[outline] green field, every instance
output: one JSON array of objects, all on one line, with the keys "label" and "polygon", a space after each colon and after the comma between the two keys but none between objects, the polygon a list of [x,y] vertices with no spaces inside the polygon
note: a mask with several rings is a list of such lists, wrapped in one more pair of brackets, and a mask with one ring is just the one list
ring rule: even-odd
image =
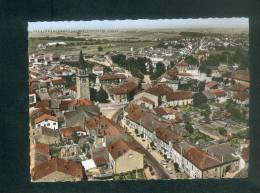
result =
[{"label": "green field", "polygon": [[[85,40],[87,41],[64,41],[68,44],[66,46],[50,47],[47,48],[43,51],[46,53],[53,53],[69,55],[75,55],[79,53],[79,50],[81,50],[89,55],[102,54],[104,54],[108,52],[117,51],[121,52],[130,51],[131,48],[137,49],[150,47],[156,45],[156,42],[152,41],[146,41],[148,40],[142,41],[109,41],[103,42],[93,41],[89,41]],[[44,44],[52,41],[47,40],[44,40],[35,38],[31,38],[30,40],[29,38],[29,46],[28,50],[29,54],[32,54],[35,50],[36,49],[38,44]],[[99,46],[103,47],[103,51],[97,51]]]}]

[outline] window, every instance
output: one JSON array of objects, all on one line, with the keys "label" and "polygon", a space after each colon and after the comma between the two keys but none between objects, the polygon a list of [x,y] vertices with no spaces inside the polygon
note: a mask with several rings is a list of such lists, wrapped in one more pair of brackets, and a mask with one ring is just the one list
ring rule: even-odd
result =
[{"label": "window", "polygon": [[50,123],[48,123],[47,126],[50,126]]},{"label": "window", "polygon": [[86,78],[82,78],[82,83],[86,83]]},{"label": "window", "polygon": [[54,122],[53,125],[56,125],[56,122]]}]

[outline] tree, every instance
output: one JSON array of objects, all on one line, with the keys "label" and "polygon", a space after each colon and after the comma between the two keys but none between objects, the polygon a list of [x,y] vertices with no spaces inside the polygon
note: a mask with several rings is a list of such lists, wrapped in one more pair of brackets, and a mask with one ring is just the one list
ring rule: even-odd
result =
[{"label": "tree", "polygon": [[179,164],[178,163],[174,163],[174,168],[177,174],[178,173],[180,172]]},{"label": "tree", "polygon": [[183,119],[185,123],[190,123],[191,119],[190,113],[189,112],[185,112],[183,115]]},{"label": "tree", "polygon": [[90,100],[92,101],[96,101],[97,99],[96,100],[97,92],[93,87],[92,89],[90,86]]},{"label": "tree", "polygon": [[102,86],[98,92],[97,91],[97,96],[96,97],[97,101],[103,103],[107,103],[108,101],[108,95],[104,89],[103,88]]},{"label": "tree", "polygon": [[185,124],[185,128],[190,134],[194,132],[194,129],[192,125],[188,122]]},{"label": "tree", "polygon": [[150,77],[153,81],[154,80],[158,78],[163,74],[166,72],[165,66],[162,62],[158,62],[156,65],[155,72],[152,73]]},{"label": "tree", "polygon": [[75,133],[73,133],[72,136],[72,141],[76,144],[77,144],[79,140],[79,136]]},{"label": "tree", "polygon": [[112,70],[110,67],[106,66],[103,68],[104,73],[108,73],[113,71]]},{"label": "tree", "polygon": [[203,92],[205,89],[205,81],[200,81],[198,85],[198,90],[199,92]]},{"label": "tree", "polygon": [[98,46],[97,50],[100,52],[103,51],[103,47],[99,46]]},{"label": "tree", "polygon": [[237,138],[233,138],[230,142],[232,147],[237,148],[237,149],[240,148],[240,140]]},{"label": "tree", "polygon": [[96,80],[97,75],[96,75],[92,73],[90,73],[89,76],[89,81],[91,82],[95,82]]},{"label": "tree", "polygon": [[190,55],[186,57],[185,60],[186,63],[192,65],[198,65],[198,60],[194,57]]},{"label": "tree", "polygon": [[207,103],[207,98],[203,93],[199,92],[200,93],[195,93],[193,96],[193,105],[194,107],[198,107],[202,105],[203,104]]},{"label": "tree", "polygon": [[217,129],[220,135],[225,136],[227,135],[227,130],[225,128],[221,127],[217,128]]}]

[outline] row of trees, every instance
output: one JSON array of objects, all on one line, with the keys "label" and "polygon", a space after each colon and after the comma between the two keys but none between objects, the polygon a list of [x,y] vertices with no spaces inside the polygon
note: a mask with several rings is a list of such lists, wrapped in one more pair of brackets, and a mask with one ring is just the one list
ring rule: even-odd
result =
[{"label": "row of trees", "polygon": [[141,57],[135,58],[131,57],[127,59],[126,60],[126,56],[123,54],[118,54],[111,57],[112,61],[117,64],[121,67],[126,69],[130,71],[133,75],[133,76],[143,79],[144,75],[146,74],[150,75],[152,80],[156,79],[162,75],[166,71],[165,66],[162,62],[158,62],[155,69],[153,68],[152,63],[150,59],[145,57]]},{"label": "row of trees", "polygon": [[[207,67],[210,66],[217,66],[222,63],[224,63],[230,65],[239,64],[239,69],[245,69],[249,67],[249,61],[248,52],[242,49],[238,49],[238,47],[234,52],[234,53],[226,51],[224,51],[219,54],[213,54],[208,57],[207,60],[202,62],[199,69],[200,71],[205,73],[209,75],[210,73],[211,75],[211,70]],[[196,60],[192,61],[195,62],[195,61]]]},{"label": "row of trees", "polygon": [[90,88],[90,97],[91,101],[94,101],[102,103],[107,103],[109,102],[108,97],[108,95],[105,90],[101,87],[99,91],[94,90],[96,89]]},{"label": "row of trees", "polygon": [[228,99],[226,103],[225,110],[226,108],[226,111],[230,112],[232,116],[232,119],[236,121],[240,121],[243,122],[248,123],[248,121],[245,115],[247,113],[245,112],[241,112],[240,110],[233,101],[232,99]]}]

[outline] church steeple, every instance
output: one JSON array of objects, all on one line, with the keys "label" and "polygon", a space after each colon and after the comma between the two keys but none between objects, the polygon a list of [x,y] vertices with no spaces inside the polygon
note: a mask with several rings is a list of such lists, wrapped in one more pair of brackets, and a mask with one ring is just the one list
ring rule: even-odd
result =
[{"label": "church steeple", "polygon": [[81,49],[79,56],[79,69],[85,69],[86,68],[84,60],[84,57]]},{"label": "church steeple", "polygon": [[88,75],[82,51],[80,51],[79,58],[78,69],[78,73],[76,75],[76,85],[77,89],[76,96],[77,99],[86,99],[90,100],[90,96],[89,83]]},{"label": "church steeple", "polygon": [[81,75],[86,75],[87,73],[87,69],[84,61],[84,57],[81,49],[79,56],[78,67],[78,74]]}]

